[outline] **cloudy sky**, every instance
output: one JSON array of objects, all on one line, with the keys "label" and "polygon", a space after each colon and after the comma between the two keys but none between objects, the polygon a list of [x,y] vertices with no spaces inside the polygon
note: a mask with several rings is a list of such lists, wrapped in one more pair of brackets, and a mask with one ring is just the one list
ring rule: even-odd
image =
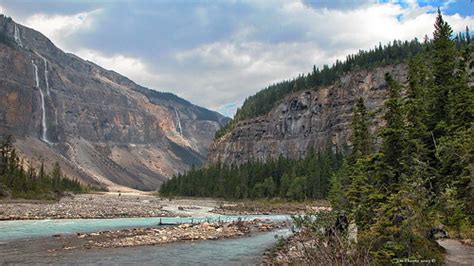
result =
[{"label": "cloudy sky", "polygon": [[303,0],[299,1],[261,0],[241,1],[153,0],[0,0],[0,11],[18,22],[40,31],[62,49],[94,62],[108,69],[112,69],[151,89],[172,92],[197,104],[231,116],[246,97],[272,83],[310,71],[313,65],[329,64],[361,49],[371,48],[380,42],[386,43],[394,39],[408,40],[415,37],[422,38],[425,34],[432,35],[435,12],[438,7],[442,9],[446,19],[456,31],[463,31],[466,25],[474,29],[474,4],[472,0],[445,1],[418,1],[414,0],[392,1],[362,0]]}]

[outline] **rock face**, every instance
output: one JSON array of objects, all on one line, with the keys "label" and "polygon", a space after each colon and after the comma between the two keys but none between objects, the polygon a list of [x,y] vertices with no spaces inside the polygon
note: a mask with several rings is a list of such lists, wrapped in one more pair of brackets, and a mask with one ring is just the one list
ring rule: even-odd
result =
[{"label": "rock face", "polygon": [[346,144],[351,146],[351,133],[352,109],[357,99],[362,96],[369,112],[373,115],[370,132],[374,133],[385,123],[382,119],[384,102],[387,94],[387,87],[384,77],[385,73],[391,73],[393,78],[405,84],[407,80],[407,69],[404,64],[381,67],[369,71],[365,70],[349,73],[330,86],[314,90],[299,92],[289,95],[267,114],[256,118],[239,122],[233,130],[219,139],[214,141],[210,148],[208,159],[210,163],[219,161],[228,164],[239,164],[251,160],[265,160],[282,156],[293,158],[303,158],[312,147],[316,150],[343,148]]},{"label": "rock face", "polygon": [[23,156],[33,161],[38,161],[40,156],[49,164],[55,161],[59,161],[67,175],[78,178],[84,182],[102,184],[112,188],[128,187],[147,190],[156,189],[163,181],[174,174],[185,170],[194,164],[200,164],[206,159],[208,148],[216,131],[229,120],[215,112],[196,106],[172,94],[153,91],[138,85],[118,73],[106,70],[95,64],[63,52],[44,36],[35,30],[17,24],[9,18],[0,15],[0,136],[13,135],[16,140],[15,144]]}]

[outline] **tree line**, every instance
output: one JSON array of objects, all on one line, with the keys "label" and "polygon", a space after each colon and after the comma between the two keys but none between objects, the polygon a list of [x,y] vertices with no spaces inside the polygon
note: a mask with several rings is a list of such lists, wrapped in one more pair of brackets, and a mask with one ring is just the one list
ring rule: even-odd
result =
[{"label": "tree line", "polygon": [[22,198],[29,199],[55,199],[65,191],[78,192],[84,192],[89,189],[81,184],[78,180],[66,178],[62,173],[58,162],[55,163],[51,172],[46,173],[43,162],[38,170],[29,164],[25,168],[26,162],[21,160],[12,144],[10,136],[0,143],[0,197]]},{"label": "tree line", "polygon": [[[348,55],[344,61],[337,60],[332,66],[325,65],[321,68],[314,66],[311,72],[304,74],[300,74],[298,77],[273,84],[251,96],[246,99],[241,107],[237,111],[233,119],[214,134],[216,139],[226,134],[240,121],[266,114],[281,100],[287,95],[293,92],[309,89],[314,89],[323,86],[330,85],[343,75],[349,72],[365,69],[369,69],[390,64],[403,63],[418,54],[426,50],[430,40],[426,35],[422,43],[416,38],[410,41],[406,41],[394,40],[385,45],[380,44],[369,51],[361,50],[356,54]],[[457,47],[461,47],[466,34],[460,33],[455,37],[454,42]]]},{"label": "tree line", "polygon": [[457,41],[452,39],[452,29],[438,11],[433,39],[428,43],[423,52],[410,59],[409,64],[408,83],[405,87],[398,83],[387,73],[386,78],[390,92],[384,106],[386,111],[384,118],[386,125],[379,134],[382,143],[379,148],[372,144],[368,128],[370,124],[364,102],[360,99],[354,109],[353,124],[354,141],[351,153],[345,160],[342,167],[331,178],[331,186],[329,197],[335,209],[346,213],[358,226],[358,245],[370,250],[374,260],[382,264],[389,264],[393,258],[431,259],[436,258],[441,261],[437,244],[428,237],[430,229],[437,227],[443,227],[456,237],[473,238],[472,229],[474,209],[474,200],[473,153],[474,149],[473,126],[474,97],[473,88],[470,84],[473,66],[471,58],[473,45],[468,28],[465,34],[457,35]]},{"label": "tree line", "polygon": [[234,165],[229,166],[219,163],[198,169],[194,168],[184,174],[180,174],[165,182],[160,188],[160,194],[164,196],[183,196],[210,197],[234,199],[261,198],[283,198],[295,200],[316,199],[326,198],[329,190],[329,178],[342,164],[343,156],[341,152],[329,150],[322,152],[316,152],[312,150],[304,159],[296,160],[282,157],[264,162],[258,161],[251,161],[238,166]]},{"label": "tree line", "polygon": [[453,31],[438,10],[433,38],[424,42],[421,50],[408,59],[408,84],[401,85],[387,73],[385,77],[388,88],[388,97],[385,102],[384,119],[386,124],[374,137],[370,133],[371,120],[362,98],[358,99],[353,109],[352,130],[352,149],[347,153],[324,153],[310,152],[307,158],[299,160],[281,158],[266,163],[249,162],[240,166],[223,166],[219,164],[200,169],[194,169],[183,175],[179,175],[164,184],[161,191],[166,195],[180,195],[240,198],[276,196],[299,200],[307,198],[329,198],[335,211],[346,214],[358,227],[356,250],[368,250],[372,259],[378,264],[390,264],[394,258],[427,259],[435,258],[439,264],[442,260],[439,248],[430,236],[430,229],[442,227],[455,237],[473,238],[472,232],[474,212],[474,94],[472,85],[474,64],[471,58],[474,44],[467,28],[465,32],[453,37]]},{"label": "tree line", "polygon": [[425,44],[415,39],[411,41],[405,41],[395,40],[385,45],[380,44],[374,48],[367,51],[361,50],[356,54],[348,55],[344,61],[337,60],[332,66],[324,65],[321,69],[315,66],[310,73],[302,74],[295,78],[277,83],[273,84],[251,96],[246,99],[241,107],[237,111],[233,119],[224,127],[217,131],[215,137],[218,138],[224,135],[228,132],[240,121],[266,114],[274,107],[276,103],[290,93],[308,89],[314,89],[318,87],[332,84],[340,77],[344,74],[353,71],[391,64],[400,63],[422,51]]}]

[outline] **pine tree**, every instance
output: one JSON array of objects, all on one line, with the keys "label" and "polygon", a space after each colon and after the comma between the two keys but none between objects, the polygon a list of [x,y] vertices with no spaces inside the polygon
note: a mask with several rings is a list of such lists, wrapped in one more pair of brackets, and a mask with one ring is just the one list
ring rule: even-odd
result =
[{"label": "pine tree", "polygon": [[398,182],[401,169],[401,159],[403,155],[403,151],[406,144],[404,134],[404,125],[402,105],[402,100],[400,95],[401,91],[401,87],[399,83],[394,80],[391,75],[387,73],[385,76],[386,81],[388,85],[389,95],[385,103],[386,111],[384,118],[386,124],[381,133],[382,140],[383,142],[381,150],[383,154],[383,160],[387,168],[384,180],[386,186],[396,185]]},{"label": "pine tree", "polygon": [[364,104],[364,100],[360,97],[357,101],[353,111],[352,127],[353,135],[353,146],[351,155],[349,159],[352,164],[359,158],[365,155],[369,155],[372,150],[372,145],[369,130],[369,119],[368,115],[367,110]]},{"label": "pine tree", "polygon": [[53,167],[51,174],[53,189],[56,192],[60,192],[62,191],[61,180],[61,171],[60,166],[58,162],[56,162]]},{"label": "pine tree", "polygon": [[442,137],[445,133],[445,128],[448,121],[448,108],[450,91],[456,83],[454,77],[456,65],[456,60],[457,54],[454,42],[451,39],[453,32],[451,28],[447,22],[445,22],[439,9],[437,18],[436,18],[432,52],[433,56],[432,63],[433,61],[434,87],[429,112],[431,115],[431,122],[428,129],[433,131],[436,138]]},{"label": "pine tree", "polygon": [[351,174],[349,166],[346,160],[342,165],[339,170],[332,174],[330,181],[330,189],[328,193],[328,199],[330,200],[331,204],[335,209],[340,210],[346,210],[349,208],[348,204],[349,204],[347,199],[345,196],[345,192],[349,183],[349,178]]}]

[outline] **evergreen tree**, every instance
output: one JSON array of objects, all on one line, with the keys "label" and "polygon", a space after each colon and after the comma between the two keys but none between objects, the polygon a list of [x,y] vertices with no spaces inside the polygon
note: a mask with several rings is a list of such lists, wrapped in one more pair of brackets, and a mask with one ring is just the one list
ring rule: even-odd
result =
[{"label": "evergreen tree", "polygon": [[433,56],[432,63],[434,79],[434,86],[432,96],[432,101],[430,105],[429,113],[431,113],[431,118],[428,130],[434,131],[436,137],[442,137],[445,133],[445,129],[448,118],[448,103],[449,105],[448,96],[450,95],[450,91],[455,83],[454,77],[456,65],[456,61],[457,53],[454,42],[451,39],[453,32],[451,28],[447,22],[445,22],[439,9],[435,24],[435,30],[433,34],[433,47],[432,54]]},{"label": "evergreen tree", "polygon": [[351,163],[354,163],[357,159],[361,157],[369,154],[372,150],[372,145],[370,136],[369,131],[369,119],[366,107],[362,98],[358,98],[355,106],[353,112],[352,128],[353,136],[353,146],[351,155],[349,159]]},{"label": "evergreen tree", "polygon": [[399,178],[402,165],[401,164],[401,159],[403,155],[403,151],[406,144],[404,136],[404,120],[402,106],[402,100],[400,95],[401,91],[401,86],[387,72],[385,79],[388,85],[389,96],[385,103],[386,111],[384,118],[386,124],[381,133],[383,142],[381,150],[383,154],[383,161],[387,168],[384,174],[384,183],[388,186],[395,185],[399,182]]},{"label": "evergreen tree", "polygon": [[40,199],[53,199],[59,195],[58,193],[67,190],[77,192],[81,192],[86,189],[76,180],[70,180],[61,176],[61,171],[57,162],[52,172],[48,175],[45,171],[44,163],[42,160],[39,172],[36,171],[32,164],[25,161],[20,161],[13,145],[11,138],[9,136],[5,141],[0,143],[0,197],[9,196],[15,198]]}]

